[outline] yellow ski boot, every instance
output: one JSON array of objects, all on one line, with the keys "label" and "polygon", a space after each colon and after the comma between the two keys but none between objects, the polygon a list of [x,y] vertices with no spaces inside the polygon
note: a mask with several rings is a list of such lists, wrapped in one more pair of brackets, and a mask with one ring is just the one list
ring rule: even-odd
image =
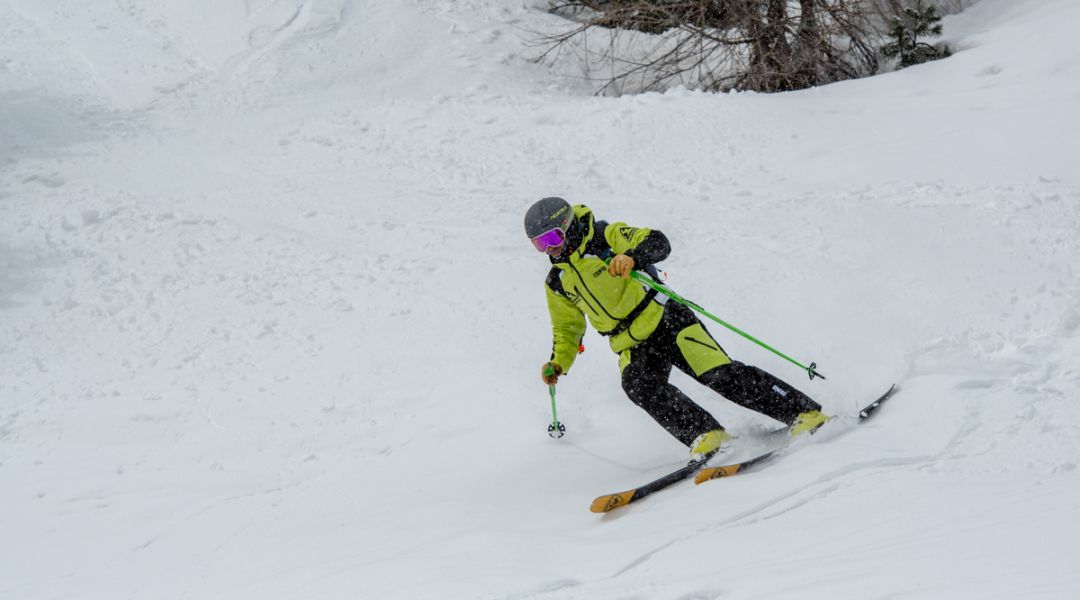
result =
[{"label": "yellow ski boot", "polygon": [[825,423],[831,419],[831,417],[822,413],[818,410],[814,410],[800,413],[794,422],[791,426],[791,435],[794,437],[806,432],[813,433]]},{"label": "yellow ski boot", "polygon": [[730,435],[723,429],[715,429],[697,436],[690,445],[690,462],[699,461],[720,448],[722,444],[730,439]]}]

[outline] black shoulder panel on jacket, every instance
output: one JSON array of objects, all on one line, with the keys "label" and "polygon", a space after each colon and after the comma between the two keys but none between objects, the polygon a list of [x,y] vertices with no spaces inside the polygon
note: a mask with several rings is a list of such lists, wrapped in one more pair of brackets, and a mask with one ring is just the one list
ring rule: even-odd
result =
[{"label": "black shoulder panel on jacket", "polygon": [[552,267],[546,278],[545,283],[552,291],[560,295],[567,296],[561,282],[561,270],[556,267]]},{"label": "black shoulder panel on jacket", "polygon": [[626,252],[626,255],[631,257],[635,262],[636,268],[643,269],[665,259],[669,256],[671,249],[668,239],[660,230],[652,230],[638,246]]},{"label": "black shoulder panel on jacket", "polygon": [[585,253],[594,255],[605,259],[610,257],[612,251],[607,242],[605,233],[609,222],[601,220],[599,221],[594,221],[594,232],[592,237],[586,247]]}]

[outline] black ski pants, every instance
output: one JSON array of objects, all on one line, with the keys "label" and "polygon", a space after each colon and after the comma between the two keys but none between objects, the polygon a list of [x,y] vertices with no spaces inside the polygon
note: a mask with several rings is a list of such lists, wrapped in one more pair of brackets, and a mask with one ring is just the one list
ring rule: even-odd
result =
[{"label": "black ski pants", "polygon": [[[692,310],[675,302],[668,302],[659,326],[646,340],[626,351],[622,358],[622,385],[626,395],[683,444],[689,446],[697,436],[709,430],[723,428],[715,418],[668,381],[673,365],[702,384],[735,403],[790,425],[801,412],[820,409],[820,405],[798,390],[761,369],[731,360],[706,330]],[[709,368],[697,373],[695,368]]]}]

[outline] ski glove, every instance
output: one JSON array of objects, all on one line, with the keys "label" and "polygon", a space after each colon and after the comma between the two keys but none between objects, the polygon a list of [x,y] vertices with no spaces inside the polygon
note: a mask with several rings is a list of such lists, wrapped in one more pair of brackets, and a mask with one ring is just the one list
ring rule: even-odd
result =
[{"label": "ski glove", "polygon": [[550,385],[555,385],[559,377],[563,372],[562,367],[556,363],[552,362],[547,362],[542,366],[541,373],[541,377],[545,384]]}]

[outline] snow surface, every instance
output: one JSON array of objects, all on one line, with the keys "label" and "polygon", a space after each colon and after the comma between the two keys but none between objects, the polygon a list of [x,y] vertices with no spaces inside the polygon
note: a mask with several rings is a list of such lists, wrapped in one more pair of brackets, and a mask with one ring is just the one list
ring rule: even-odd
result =
[{"label": "snow surface", "polygon": [[[1080,47],[1074,38],[1080,4],[1072,0],[985,0],[944,23],[953,58],[877,77],[784,95],[671,93],[594,98],[569,57],[552,66],[533,63],[528,33],[560,27],[539,1],[154,0],[103,2],[4,0],[0,13],[0,599],[364,599],[1080,598],[1074,547],[1080,536],[1080,172]],[[554,193],[591,205],[600,217],[660,228],[675,248],[665,265],[673,288],[802,360],[816,360],[829,381],[809,383],[795,368],[719,328],[711,328],[733,356],[784,376],[843,416],[896,380],[903,389],[870,424],[813,440],[756,473],[695,487],[688,483],[603,517],[586,510],[593,497],[649,480],[684,461],[686,451],[622,396],[614,357],[593,332],[586,352],[557,389],[566,438],[549,440],[550,401],[537,375],[551,344],[541,285],[548,266],[522,237],[520,218],[531,201]],[[672,379],[739,435],[776,426],[675,374]]]}]

